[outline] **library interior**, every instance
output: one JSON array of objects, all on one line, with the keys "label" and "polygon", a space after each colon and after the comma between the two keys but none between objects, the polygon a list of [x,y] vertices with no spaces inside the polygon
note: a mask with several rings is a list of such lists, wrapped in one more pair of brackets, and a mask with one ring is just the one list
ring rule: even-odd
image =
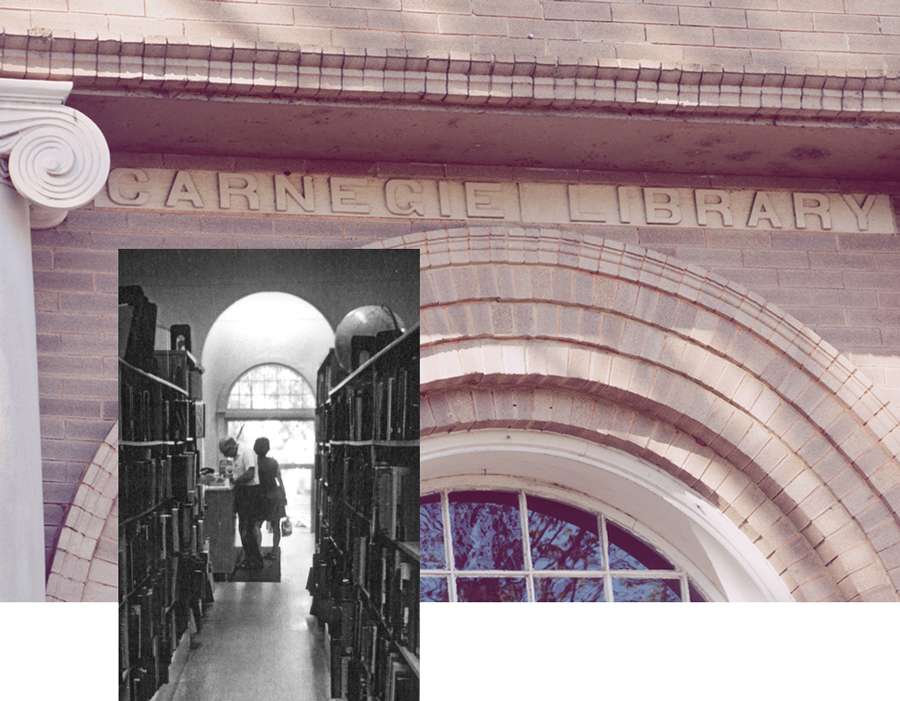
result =
[{"label": "library interior", "polygon": [[120,701],[170,701],[250,699],[419,699],[418,524],[414,517],[418,490],[419,255],[417,251],[335,250],[122,250],[119,255],[120,397],[119,657]]}]

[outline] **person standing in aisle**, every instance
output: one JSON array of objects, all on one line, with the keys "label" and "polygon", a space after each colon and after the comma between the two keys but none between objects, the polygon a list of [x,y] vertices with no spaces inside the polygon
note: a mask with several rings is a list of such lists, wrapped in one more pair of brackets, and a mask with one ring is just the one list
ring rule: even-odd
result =
[{"label": "person standing in aisle", "polygon": [[263,504],[264,508],[259,526],[261,527],[262,521],[268,521],[273,533],[273,548],[270,557],[278,557],[281,536],[281,519],[286,517],[285,507],[287,502],[286,491],[281,476],[279,464],[276,460],[266,456],[270,449],[270,443],[268,438],[262,437],[257,439],[254,445],[254,451],[257,456],[259,470],[260,486],[263,496]]},{"label": "person standing in aisle", "polygon": [[260,549],[260,539],[256,526],[257,516],[260,510],[260,486],[256,458],[252,450],[244,446],[240,446],[234,438],[229,437],[219,440],[219,451],[227,457],[234,459],[234,508],[239,520],[238,528],[245,558],[239,566],[248,569],[262,569],[264,564]]}]

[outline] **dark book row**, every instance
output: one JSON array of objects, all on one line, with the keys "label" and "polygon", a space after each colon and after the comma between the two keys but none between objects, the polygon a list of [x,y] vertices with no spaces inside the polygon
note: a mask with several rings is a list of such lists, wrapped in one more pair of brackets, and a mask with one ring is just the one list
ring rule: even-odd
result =
[{"label": "dark book row", "polygon": [[316,553],[308,587],[313,595],[313,613],[328,631],[332,695],[352,701],[418,701],[418,636],[418,523],[416,512],[419,484],[418,453],[418,336],[416,328],[387,346],[372,360],[335,385],[334,378],[341,375],[332,355],[320,367],[318,378],[315,495]]},{"label": "dark book row", "polygon": [[139,587],[120,607],[119,635],[120,647],[120,701],[149,701],[161,686],[169,682],[169,667],[174,653],[182,637],[192,626],[197,627],[199,620],[199,602],[209,597],[205,575],[206,563],[204,554],[181,553],[167,558],[148,581]]},{"label": "dark book row", "polygon": [[191,399],[198,400],[202,399],[202,370],[197,364],[189,352],[182,350],[158,350],[154,352],[155,370],[153,374],[184,390]]},{"label": "dark book row", "polygon": [[415,362],[401,366],[392,366],[385,370],[374,369],[358,382],[338,394],[329,404],[324,406],[320,419],[322,435],[328,435],[334,440],[365,441],[369,440],[392,441],[414,440],[418,438],[419,422],[419,389],[418,362],[417,357]]},{"label": "dark book row", "polygon": [[204,535],[204,520],[197,517],[195,504],[170,502],[125,526],[125,535],[120,544],[119,578],[120,582],[120,598],[125,599],[165,566],[171,556],[196,555],[202,550]]},{"label": "dark book row", "polygon": [[[336,451],[323,458],[322,466],[325,489],[325,517],[335,528],[355,517],[361,517],[368,521],[371,533],[382,532],[391,540],[408,541],[418,541],[419,531],[417,501],[419,478],[418,466],[378,463],[372,465],[370,459],[354,454],[352,450],[345,451],[339,446]],[[346,534],[342,533],[341,539],[346,547]]]},{"label": "dark book row", "polygon": [[359,600],[351,600],[334,607],[331,614],[330,638],[331,680],[332,697],[345,698],[349,701],[416,701],[418,697],[418,679],[403,654],[392,639],[383,634],[383,621]]},{"label": "dark book row", "polygon": [[356,532],[347,551],[330,541],[314,559],[310,590],[323,604],[322,610],[328,611],[344,605],[349,601],[365,607],[371,617],[379,621],[383,634],[418,657],[419,651],[419,561],[398,543],[388,540],[381,535],[371,539],[368,535]]},{"label": "dark book row", "polygon": [[173,388],[157,383],[145,376],[134,376],[127,382],[120,382],[120,409],[122,440],[130,442],[179,442],[205,437],[205,404],[189,399]]},{"label": "dark book row", "polygon": [[198,470],[197,453],[190,451],[180,454],[133,460],[127,459],[120,461],[119,490],[120,517],[123,521],[137,516],[170,499],[182,502],[189,502],[193,500],[198,480]]}]

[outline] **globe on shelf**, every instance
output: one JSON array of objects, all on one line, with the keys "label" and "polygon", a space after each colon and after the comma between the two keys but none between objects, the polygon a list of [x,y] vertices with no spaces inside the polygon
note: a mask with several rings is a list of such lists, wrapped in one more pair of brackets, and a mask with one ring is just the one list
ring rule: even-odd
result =
[{"label": "globe on shelf", "polygon": [[404,321],[385,305],[369,305],[360,307],[348,313],[338,325],[335,335],[335,352],[338,362],[346,371],[351,372],[388,343],[405,331]]}]

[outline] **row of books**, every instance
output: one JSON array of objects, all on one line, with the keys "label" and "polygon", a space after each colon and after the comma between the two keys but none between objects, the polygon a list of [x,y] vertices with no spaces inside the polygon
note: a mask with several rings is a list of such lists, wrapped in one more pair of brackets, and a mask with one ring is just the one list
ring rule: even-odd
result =
[{"label": "row of books", "polygon": [[394,543],[382,539],[380,542],[370,543],[366,549],[367,566],[364,572],[365,589],[372,609],[377,614],[396,642],[418,656],[419,652],[418,623],[418,605],[419,601],[418,580],[418,563]]},{"label": "row of books", "polygon": [[324,408],[322,429],[325,434],[332,436],[332,440],[364,441],[369,440],[392,441],[414,440],[418,438],[419,416],[418,365],[414,367],[396,367],[384,372],[372,371],[371,376],[334,398],[332,402]]},{"label": "row of books", "polygon": [[204,438],[205,434],[205,407],[203,403],[180,397],[165,398],[166,391],[174,394],[174,390],[152,385],[143,388],[123,384],[120,390],[122,440],[130,442],[182,442],[192,439]]},{"label": "row of books", "polygon": [[155,351],[155,307],[138,288],[120,288],[119,439],[119,573],[120,701],[150,701],[166,681],[174,652],[191,625],[197,626],[203,598],[212,594],[203,585],[209,562],[203,550],[205,536],[198,459],[194,442],[205,434],[205,408],[200,400],[200,369],[189,353],[190,331],[179,326],[182,342],[178,344],[173,326],[173,351]]},{"label": "row of books", "polygon": [[154,354],[156,368],[154,374],[186,391],[189,397],[197,400],[202,399],[202,370],[188,350],[158,350]]},{"label": "row of books", "polygon": [[[350,544],[344,553],[333,554],[330,560],[319,559],[319,566],[323,571],[318,575],[322,583],[344,582],[344,592],[349,584],[352,591],[361,592],[356,598],[365,604],[393,639],[417,656],[419,651],[418,628],[418,562],[396,542],[386,539],[382,533],[373,538],[357,529],[352,532]],[[338,601],[354,597],[332,592],[334,600]],[[334,546],[337,551],[342,549],[338,546]]]},{"label": "row of books", "polygon": [[120,701],[147,701],[152,698],[160,686],[169,682],[169,667],[179,641],[192,624],[196,627],[200,612],[200,602],[211,598],[211,591],[207,590],[205,572],[209,568],[205,553],[184,553],[168,556],[153,575],[127,596],[120,607],[120,672],[123,682],[120,688]]},{"label": "row of books", "polygon": [[331,523],[352,518],[354,514],[361,515],[369,521],[371,533],[383,532],[392,540],[417,541],[419,531],[417,501],[419,478],[418,467],[376,462],[373,466],[367,456],[356,454],[352,449],[344,450],[339,449],[323,458],[321,467],[331,511],[328,516]]},{"label": "row of books", "polygon": [[119,497],[120,517],[124,520],[135,517],[173,498],[180,502],[193,502],[198,482],[198,457],[196,452],[189,451],[178,455],[152,457],[148,459],[122,460],[120,466]]},{"label": "row of books", "polygon": [[120,462],[119,477],[119,499],[120,519],[125,520],[135,517],[163,503],[172,497],[172,463],[168,456],[143,460],[125,460]]},{"label": "row of books", "polygon": [[309,586],[313,596],[313,613],[328,628],[332,697],[358,701],[418,701],[418,558],[413,543],[418,542],[418,527],[414,507],[418,500],[418,336],[412,332],[395,341],[371,363],[336,386],[333,378],[341,376],[335,359],[330,355],[319,369],[317,407],[317,449],[315,469],[316,551]]},{"label": "row of books", "polygon": [[344,603],[333,612],[331,628],[333,634],[331,639],[332,679],[332,696],[354,701],[414,701],[418,699],[418,679],[393,641],[382,635],[380,623],[360,601]]}]

